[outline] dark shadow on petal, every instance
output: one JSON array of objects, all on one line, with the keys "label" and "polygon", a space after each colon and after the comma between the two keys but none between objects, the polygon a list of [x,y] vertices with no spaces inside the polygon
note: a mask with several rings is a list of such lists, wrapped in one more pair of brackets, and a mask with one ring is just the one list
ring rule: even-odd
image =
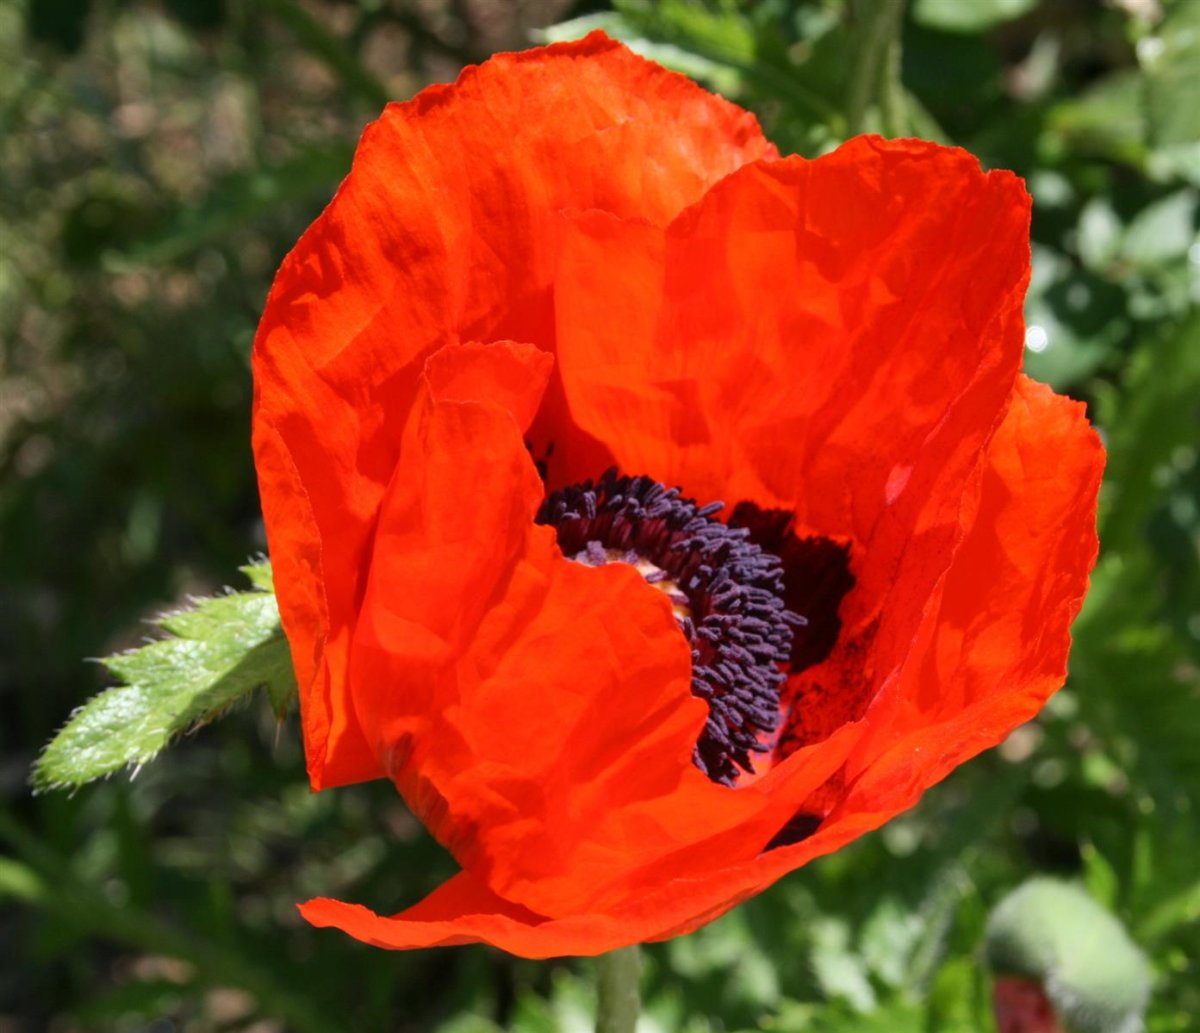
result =
[{"label": "dark shadow on petal", "polygon": [[823,537],[798,537],[792,529],[792,514],[785,510],[765,510],[751,502],[739,502],[728,520],[730,525],[748,528],[752,541],[779,557],[784,568],[785,602],[790,610],[806,618],[808,625],[795,629],[791,659],[791,673],[795,674],[823,661],[832,651],[842,626],[838,611],[842,600],[856,582],[850,571],[850,544]]},{"label": "dark shadow on petal", "polygon": [[822,669],[823,677],[805,676],[790,679],[784,702],[791,705],[779,733],[776,748],[776,758],[785,758],[796,750],[823,740],[843,725],[861,718],[871,699],[871,651],[878,628],[878,618],[871,620],[852,635],[843,635],[838,647],[835,670]]},{"label": "dark shadow on petal", "polygon": [[819,815],[802,811],[796,813],[772,838],[763,849],[763,854],[777,848],[791,845],[799,842],[814,834],[821,825],[823,818]]}]

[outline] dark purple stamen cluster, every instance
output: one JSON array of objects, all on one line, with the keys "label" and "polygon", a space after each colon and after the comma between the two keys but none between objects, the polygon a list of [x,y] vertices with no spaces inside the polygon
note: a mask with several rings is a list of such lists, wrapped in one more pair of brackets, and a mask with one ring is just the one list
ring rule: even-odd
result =
[{"label": "dark purple stamen cluster", "polygon": [[694,762],[715,782],[733,786],[741,771],[753,772],[751,754],[768,751],[761,738],[775,731],[779,720],[780,688],[786,677],[780,666],[789,659],[794,629],[806,621],[785,608],[781,560],[749,541],[747,528],[732,528],[712,516],[724,506],[720,501],[701,506],[647,477],[621,476],[612,468],[595,483],[588,481],[550,493],[537,514],[537,522],[554,526],[564,555],[598,566],[613,559],[645,567],[648,582],[674,582],[664,586],[677,609],[688,608],[677,619],[692,648],[692,691],[709,705],[709,717],[694,750]]}]

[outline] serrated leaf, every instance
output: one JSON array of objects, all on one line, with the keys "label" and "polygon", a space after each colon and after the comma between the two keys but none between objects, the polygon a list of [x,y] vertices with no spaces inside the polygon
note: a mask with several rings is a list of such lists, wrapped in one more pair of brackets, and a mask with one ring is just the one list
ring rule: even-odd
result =
[{"label": "serrated leaf", "polygon": [[296,689],[287,643],[282,631],[267,562],[243,568],[255,589],[196,601],[191,606],[160,617],[157,622],[171,636],[101,661],[122,684],[106,690],[79,708],[42,754],[34,768],[33,783],[38,790],[79,786],[129,766],[147,763],[178,735],[219,716],[258,688],[266,688],[277,715],[284,713]]},{"label": "serrated leaf", "polygon": [[264,557],[257,562],[240,567],[240,571],[245,574],[255,588],[265,592],[274,593],[273,578],[273,570],[270,562]]}]

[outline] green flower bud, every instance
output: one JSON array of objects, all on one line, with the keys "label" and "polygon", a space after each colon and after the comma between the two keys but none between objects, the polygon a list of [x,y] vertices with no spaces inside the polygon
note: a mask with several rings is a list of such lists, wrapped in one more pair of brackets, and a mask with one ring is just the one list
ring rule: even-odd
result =
[{"label": "green flower bud", "polygon": [[986,959],[997,979],[1021,977],[1039,984],[1067,1033],[1135,1033],[1142,1029],[1142,1018],[1150,991],[1151,977],[1148,962],[1119,921],[1075,884],[1043,877],[1029,880],[1002,900],[990,915],[986,935]]}]

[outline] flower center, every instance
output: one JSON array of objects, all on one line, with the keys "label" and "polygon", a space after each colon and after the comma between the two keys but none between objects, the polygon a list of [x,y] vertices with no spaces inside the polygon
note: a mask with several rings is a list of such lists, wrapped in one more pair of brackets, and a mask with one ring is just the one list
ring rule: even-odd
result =
[{"label": "flower center", "polygon": [[701,506],[645,476],[621,476],[612,468],[596,482],[588,481],[549,493],[537,515],[537,522],[555,527],[561,551],[570,559],[595,567],[618,561],[630,564],[671,600],[676,619],[692,650],[692,693],[708,703],[709,717],[694,750],[694,762],[712,781],[732,786],[741,772],[753,773],[752,755],[770,751],[768,740],[780,722],[780,689],[786,677],[781,667],[790,657],[794,629],[806,620],[788,610],[783,602],[783,570],[779,559],[750,541],[748,529],[731,527],[713,517],[725,504],[717,502]]}]

